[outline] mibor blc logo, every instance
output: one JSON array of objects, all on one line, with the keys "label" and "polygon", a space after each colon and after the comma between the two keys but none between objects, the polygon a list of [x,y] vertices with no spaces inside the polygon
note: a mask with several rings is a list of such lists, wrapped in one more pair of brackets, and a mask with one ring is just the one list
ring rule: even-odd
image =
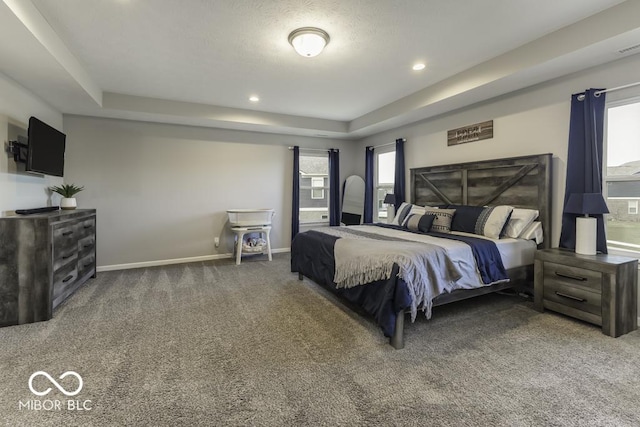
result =
[{"label": "mibor blc logo", "polygon": [[[39,377],[43,377],[60,392],[69,398],[78,395],[81,391],[84,385],[82,377],[76,371],[69,371],[65,372],[58,377],[58,380],[63,380],[68,377],[72,377],[76,379],[70,384],[69,380],[63,382],[68,388],[74,386],[77,388],[68,390],[66,389],[48,373],[44,371],[37,371],[30,376],[28,382],[28,387],[33,394],[40,397],[46,396],[53,391],[52,387],[43,388],[42,380],[37,381],[39,388],[34,387],[34,380]],[[75,411],[90,411],[92,403],[91,400],[83,400],[33,399],[25,401],[19,401],[18,410],[53,411],[70,410]]]},{"label": "mibor blc logo", "polygon": [[76,377],[78,381],[78,387],[76,390],[69,392],[66,390],[46,372],[42,371],[37,371],[30,376],[28,384],[29,388],[34,395],[40,396],[44,396],[48,394],[52,389],[50,387],[45,390],[41,392],[34,389],[33,384],[33,379],[40,375],[45,377],[60,391],[67,396],[74,396],[78,394],[81,390],[83,386],[83,381],[81,376],[77,373],[73,371],[68,371],[59,376],[60,381],[61,380],[70,375]]}]

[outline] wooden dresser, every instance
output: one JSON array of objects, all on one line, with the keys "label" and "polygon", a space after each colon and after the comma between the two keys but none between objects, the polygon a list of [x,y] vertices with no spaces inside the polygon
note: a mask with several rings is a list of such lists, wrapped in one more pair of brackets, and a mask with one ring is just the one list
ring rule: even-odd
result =
[{"label": "wooden dresser", "polygon": [[96,211],[92,209],[79,209],[30,215],[1,217],[0,223],[0,326],[6,326],[47,320],[51,318],[54,309],[90,278],[96,276]]},{"label": "wooden dresser", "polygon": [[602,326],[603,333],[614,338],[637,329],[637,277],[638,259],[611,255],[581,255],[569,250],[555,248],[536,251],[534,270],[535,306],[540,311],[548,309],[592,323]]}]

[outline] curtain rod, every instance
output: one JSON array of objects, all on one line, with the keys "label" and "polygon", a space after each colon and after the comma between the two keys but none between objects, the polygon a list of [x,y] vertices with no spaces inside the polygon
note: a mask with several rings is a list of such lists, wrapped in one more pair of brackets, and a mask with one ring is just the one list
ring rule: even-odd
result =
[{"label": "curtain rod", "polygon": [[[640,85],[640,82],[637,82],[633,83],[608,89],[601,90],[594,93],[595,98],[596,97],[600,96],[600,94],[604,93],[611,92],[628,88]],[[578,95],[578,100],[584,100],[585,96],[584,94],[580,94],[582,95]]]},{"label": "curtain rod", "polygon": [[[339,149],[331,148],[324,149],[310,148],[299,147],[299,150],[304,151],[318,151],[322,152],[333,151],[339,151]],[[293,146],[289,146],[288,148],[289,150],[293,150],[294,148]]]},{"label": "curtain rod", "polygon": [[[392,143],[388,143],[375,146],[369,147],[367,148],[371,149],[375,149],[384,147],[392,145],[395,145],[395,142],[390,142]],[[404,141],[402,142],[406,142],[406,139],[404,138],[400,138]]]}]

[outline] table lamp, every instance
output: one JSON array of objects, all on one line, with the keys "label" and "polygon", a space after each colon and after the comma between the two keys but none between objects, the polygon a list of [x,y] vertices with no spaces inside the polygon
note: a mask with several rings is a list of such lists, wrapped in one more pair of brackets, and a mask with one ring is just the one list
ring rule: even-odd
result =
[{"label": "table lamp", "polygon": [[574,214],[585,215],[576,218],[576,239],[575,252],[579,254],[592,255],[596,255],[597,229],[597,218],[588,216],[593,215],[609,213],[609,211],[601,193],[572,193],[569,197],[564,212]]},{"label": "table lamp", "polygon": [[387,223],[391,223],[393,220],[395,216],[395,194],[387,193],[384,198],[383,203],[384,203],[388,205],[387,210]]}]

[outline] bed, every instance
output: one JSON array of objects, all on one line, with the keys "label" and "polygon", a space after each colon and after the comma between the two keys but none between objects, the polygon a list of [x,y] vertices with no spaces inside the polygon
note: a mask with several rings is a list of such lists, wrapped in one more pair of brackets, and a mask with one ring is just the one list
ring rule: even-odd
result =
[{"label": "bed", "polygon": [[[551,232],[551,154],[529,156],[410,169],[410,202],[399,209],[394,224],[365,225],[344,227],[328,227],[299,233],[291,244],[291,271],[299,274],[300,281],[306,277],[338,294],[373,317],[394,348],[404,348],[404,324],[407,313],[414,319],[418,311],[425,311],[428,318],[433,307],[493,292],[514,288],[520,291],[530,291],[532,287],[534,253],[538,247],[549,247]],[[509,207],[525,211],[534,210],[538,212],[535,223],[530,226],[536,232],[527,232],[525,238],[505,238],[505,227],[482,234],[483,230],[488,230],[491,220],[475,221],[476,226],[482,222],[484,229],[469,230],[460,226],[468,212],[489,212],[493,216],[507,208],[509,219],[513,219]],[[452,232],[435,225],[448,211],[458,223]],[[425,206],[440,210],[428,210],[426,215],[418,209]]]}]

